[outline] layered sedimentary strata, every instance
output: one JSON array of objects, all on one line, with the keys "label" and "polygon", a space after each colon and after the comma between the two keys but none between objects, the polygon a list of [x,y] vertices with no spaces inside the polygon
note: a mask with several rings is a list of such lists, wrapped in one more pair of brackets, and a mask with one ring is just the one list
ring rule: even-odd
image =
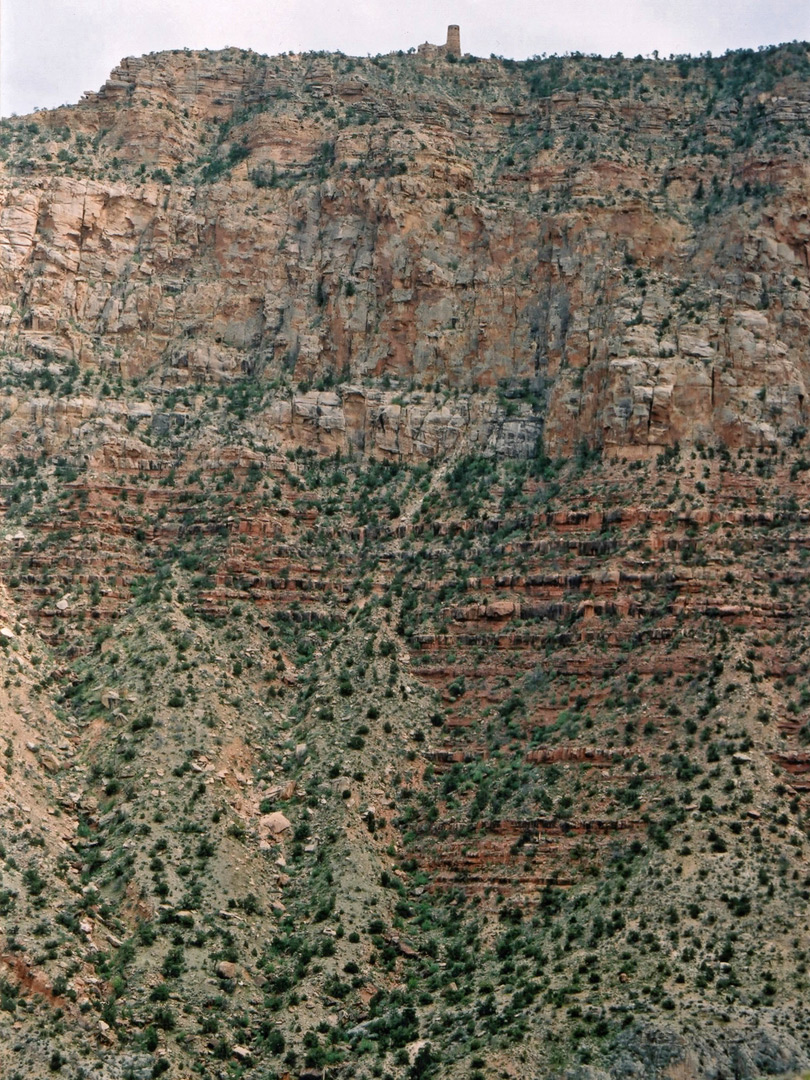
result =
[{"label": "layered sedimentary strata", "polygon": [[35,1076],[70,1068],[98,1079],[169,1075],[517,1076],[751,1078],[806,1069],[810,794],[807,575],[810,467],[805,446],[808,315],[808,53],[796,44],[716,59],[481,61],[447,47],[376,58],[177,52],[127,60],[77,106],[4,122],[0,131],[0,661],[0,860],[0,1070]]},{"label": "layered sedimentary strata", "polygon": [[[668,64],[640,63],[628,76],[610,61],[560,62],[553,68],[393,56],[370,63],[303,56],[269,59],[247,54],[164,53],[123,63],[99,94],[89,94],[80,106],[9,124],[0,233],[5,347],[131,378],[149,375],[165,387],[190,387],[243,378],[348,384],[343,408],[354,412],[351,383],[382,376],[463,390],[526,384],[542,406],[547,450],[571,452],[577,431],[591,444],[643,454],[685,439],[717,440],[733,446],[783,445],[805,428],[807,305],[807,172],[802,150],[809,105],[800,49],[768,57],[753,74],[740,62],[692,67],[683,76]],[[381,444],[381,453],[425,453],[447,448],[415,445]],[[470,416],[470,434],[486,441],[480,416]],[[564,89],[578,78],[591,88]]]}]

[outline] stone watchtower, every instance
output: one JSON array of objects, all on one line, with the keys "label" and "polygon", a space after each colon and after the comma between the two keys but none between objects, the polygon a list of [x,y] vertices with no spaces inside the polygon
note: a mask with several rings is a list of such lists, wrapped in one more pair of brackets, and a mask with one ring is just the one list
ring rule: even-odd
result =
[{"label": "stone watchtower", "polygon": [[448,25],[447,38],[445,49],[446,54],[461,57],[460,38],[460,30],[459,25],[455,24]]}]

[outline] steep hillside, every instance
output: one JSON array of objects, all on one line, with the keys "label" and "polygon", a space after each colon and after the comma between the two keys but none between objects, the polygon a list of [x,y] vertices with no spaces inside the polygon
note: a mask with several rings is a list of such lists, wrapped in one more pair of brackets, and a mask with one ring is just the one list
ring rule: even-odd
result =
[{"label": "steep hillside", "polygon": [[438,50],[373,58],[177,52],[127,60],[77,106],[5,121],[0,128],[0,604],[2,785],[0,789],[0,1071],[21,1077],[389,1077],[751,1078],[810,1069],[807,960],[810,941],[809,489],[805,379],[810,378],[810,54],[796,44],[709,60],[554,58],[523,63],[449,56]]}]

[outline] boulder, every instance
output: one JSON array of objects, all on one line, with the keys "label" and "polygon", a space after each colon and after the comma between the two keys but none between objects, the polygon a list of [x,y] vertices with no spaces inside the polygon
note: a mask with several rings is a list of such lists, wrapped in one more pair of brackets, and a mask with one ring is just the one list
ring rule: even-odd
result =
[{"label": "boulder", "polygon": [[277,836],[281,835],[291,827],[291,823],[287,817],[278,810],[262,818],[264,824],[271,834]]}]

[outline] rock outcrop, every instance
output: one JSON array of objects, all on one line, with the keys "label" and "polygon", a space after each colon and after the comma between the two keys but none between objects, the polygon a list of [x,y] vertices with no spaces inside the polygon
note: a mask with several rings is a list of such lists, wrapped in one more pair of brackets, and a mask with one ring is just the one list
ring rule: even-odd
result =
[{"label": "rock outcrop", "polygon": [[[646,455],[685,440],[740,446],[783,446],[806,430],[808,172],[800,147],[810,106],[801,47],[767,55],[748,80],[740,81],[738,61],[693,63],[682,76],[670,62],[637,62],[627,89],[617,62],[576,60],[509,66],[499,62],[394,55],[371,62],[303,56],[270,59],[242,52],[161,54],[123,62],[102,90],[77,106],[7,123],[0,214],[0,340],[7,351],[178,389],[237,383],[343,386],[351,413],[353,387],[379,378],[461,392],[499,387],[508,394],[506,413],[522,412],[515,389],[532,396],[544,421],[547,452],[570,453],[579,438],[617,454]],[[380,443],[380,453],[431,455],[456,446],[459,428],[480,445],[488,436],[486,412],[445,417],[451,434]],[[532,430],[516,435],[520,452],[532,442]],[[435,434],[445,423],[441,415],[427,419]]]}]

